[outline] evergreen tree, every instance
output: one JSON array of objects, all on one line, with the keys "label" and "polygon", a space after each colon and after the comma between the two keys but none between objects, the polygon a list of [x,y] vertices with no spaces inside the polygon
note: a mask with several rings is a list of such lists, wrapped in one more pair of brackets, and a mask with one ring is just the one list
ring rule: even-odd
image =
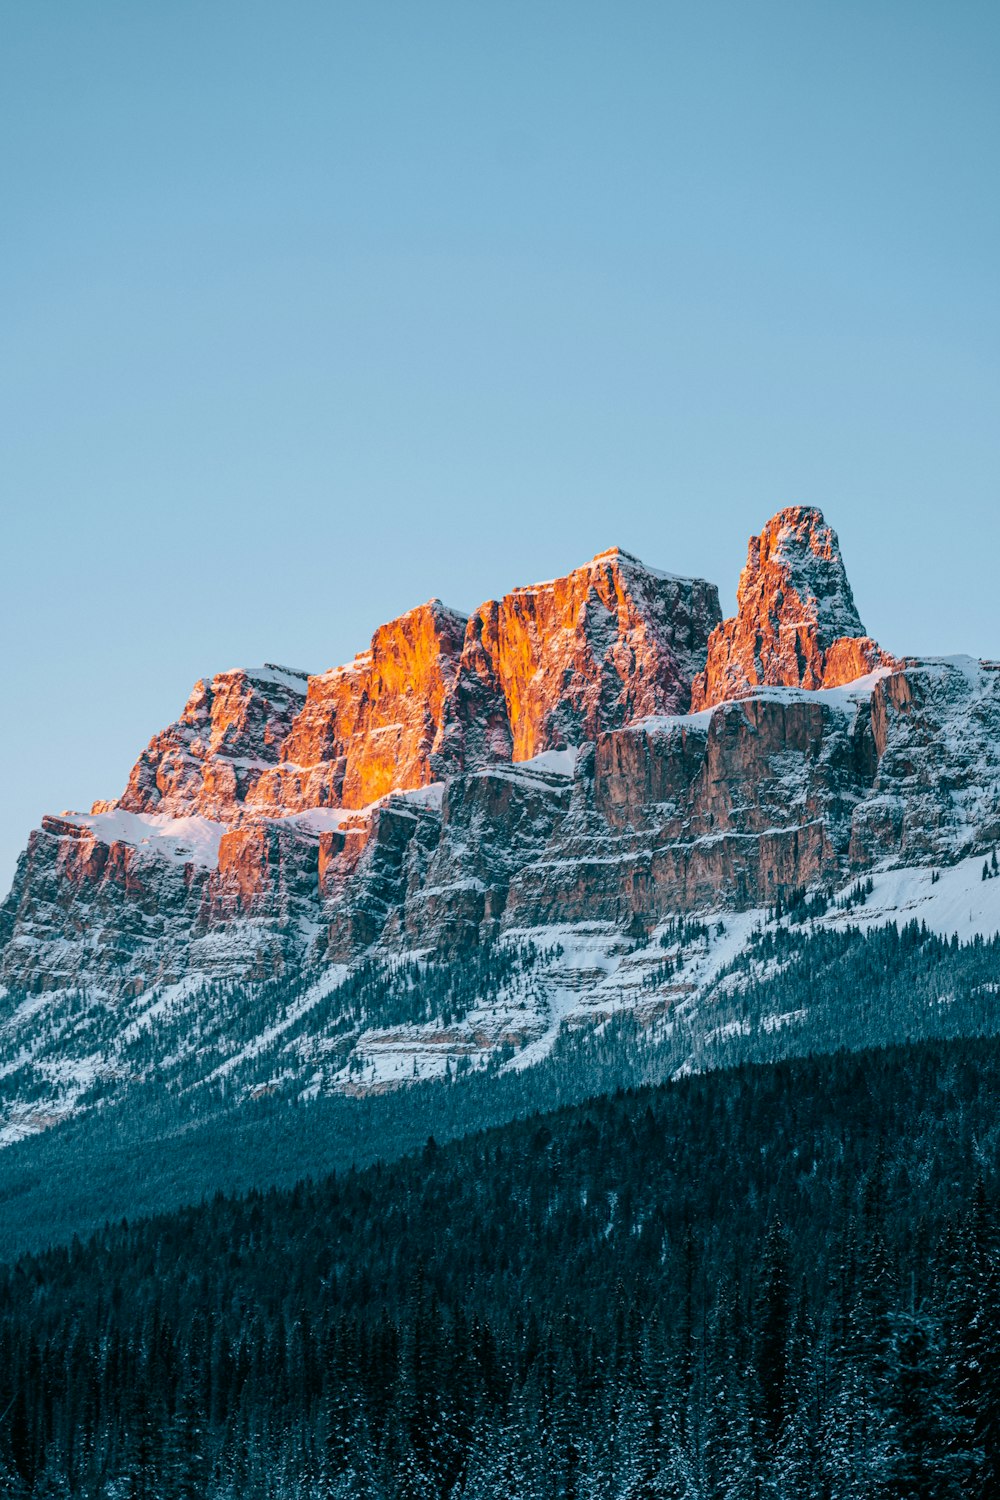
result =
[{"label": "evergreen tree", "polygon": [[888,1466],[888,1494],[901,1500],[959,1500],[966,1479],[959,1425],[945,1377],[945,1360],[938,1327],[926,1312],[899,1313],[893,1318],[893,1347],[894,1378],[889,1411],[892,1427],[892,1441]]},{"label": "evergreen tree", "polygon": [[761,1284],[755,1334],[756,1371],[760,1390],[760,1411],[762,1435],[769,1453],[773,1453],[777,1447],[787,1409],[788,1387],[789,1338],[791,1321],[791,1295],[788,1272],[788,1244],[783,1225],[776,1217],[769,1226],[762,1256]]}]

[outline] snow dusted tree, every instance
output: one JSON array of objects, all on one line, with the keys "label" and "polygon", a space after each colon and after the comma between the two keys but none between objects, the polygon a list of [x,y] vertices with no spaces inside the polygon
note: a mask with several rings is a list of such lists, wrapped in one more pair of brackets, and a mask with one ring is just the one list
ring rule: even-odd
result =
[{"label": "snow dusted tree", "polygon": [[961,1436],[961,1425],[947,1378],[946,1357],[938,1325],[930,1315],[919,1311],[894,1315],[892,1349],[894,1373],[889,1405],[892,1439],[888,1460],[887,1493],[897,1500],[958,1500],[967,1493],[963,1481],[969,1479]]}]

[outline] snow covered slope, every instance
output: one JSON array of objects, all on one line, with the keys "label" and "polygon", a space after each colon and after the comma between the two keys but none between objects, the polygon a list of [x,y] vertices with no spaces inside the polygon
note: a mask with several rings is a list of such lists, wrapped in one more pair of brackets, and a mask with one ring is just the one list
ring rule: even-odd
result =
[{"label": "snow covered slope", "polygon": [[[237,988],[187,979],[110,1004],[106,996],[52,991],[9,1002],[0,1030],[0,1073],[5,1103],[0,1125],[0,1145],[47,1128],[81,1109],[105,1108],[134,1085],[154,1079],[173,1094],[222,1090],[222,1097],[252,1099],[273,1091],[306,1101],[324,1093],[369,1094],[421,1080],[458,1078],[469,1071],[522,1069],[542,1062],[566,1037],[632,1017],[643,1045],[656,1049],[683,1034],[690,1066],[703,1066],[721,1045],[750,1034],[738,1002],[746,987],[773,979],[788,963],[772,955],[830,933],[856,942],[859,934],[890,926],[902,931],[915,924],[944,937],[1000,939],[1000,879],[979,856],[942,869],[924,866],[879,870],[780,907],[671,916],[642,937],[625,935],[613,923],[589,922],[508,931],[494,943],[452,960],[417,953],[371,956],[360,965],[326,964],[294,985],[271,981]],[[815,1019],[808,985],[796,1005],[766,1009],[754,1025],[765,1032],[795,1031]],[[852,1040],[884,1039],[860,1018]],[[1000,969],[994,986],[1000,1023]],[[919,1016],[907,1020],[920,1035]]]}]

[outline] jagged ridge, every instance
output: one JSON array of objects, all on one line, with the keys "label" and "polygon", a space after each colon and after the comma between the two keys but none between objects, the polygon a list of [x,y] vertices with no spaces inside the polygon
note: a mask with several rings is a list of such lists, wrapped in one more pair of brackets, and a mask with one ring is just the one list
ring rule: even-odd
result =
[{"label": "jagged ridge", "polygon": [[[179,721],[150,742],[118,802],[96,804],[92,814],[47,818],[32,836],[0,918],[0,975],[15,995],[82,988],[116,998],[207,980],[329,974],[368,955],[459,954],[497,937],[514,942],[559,931],[600,933],[595,973],[619,943],[641,942],[670,912],[754,908],[808,885],[834,884],[883,863],[942,865],[990,849],[1000,836],[1000,673],[990,663],[893,661],[857,632],[862,630],[833,534],[816,511],[782,511],[752,544],[736,619],[721,626],[714,587],[656,572],[616,549],[562,579],[516,591],[465,618],[434,600],[381,628],[354,663],[312,677],[275,667],[227,673],[198,683]],[[702,711],[686,713],[691,687],[709,679],[728,696]],[[830,686],[850,658],[844,645],[860,645],[856,666],[878,665],[849,686]]]}]

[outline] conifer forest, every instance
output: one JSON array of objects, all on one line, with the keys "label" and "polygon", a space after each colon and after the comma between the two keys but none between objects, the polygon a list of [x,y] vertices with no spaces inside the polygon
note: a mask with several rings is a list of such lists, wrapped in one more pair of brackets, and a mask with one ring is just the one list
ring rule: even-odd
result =
[{"label": "conifer forest", "polygon": [[408,1156],[280,1188],[206,1197],[198,1206],[107,1224],[92,1236],[15,1258],[0,1275],[0,1493],[12,1497],[115,1496],[137,1500],[438,1500],[757,1499],[763,1495],[944,1500],[1000,1495],[1000,1116],[1000,1040],[981,1038],[932,1041],[742,1065],[613,1092],[441,1143],[432,1136]]}]

